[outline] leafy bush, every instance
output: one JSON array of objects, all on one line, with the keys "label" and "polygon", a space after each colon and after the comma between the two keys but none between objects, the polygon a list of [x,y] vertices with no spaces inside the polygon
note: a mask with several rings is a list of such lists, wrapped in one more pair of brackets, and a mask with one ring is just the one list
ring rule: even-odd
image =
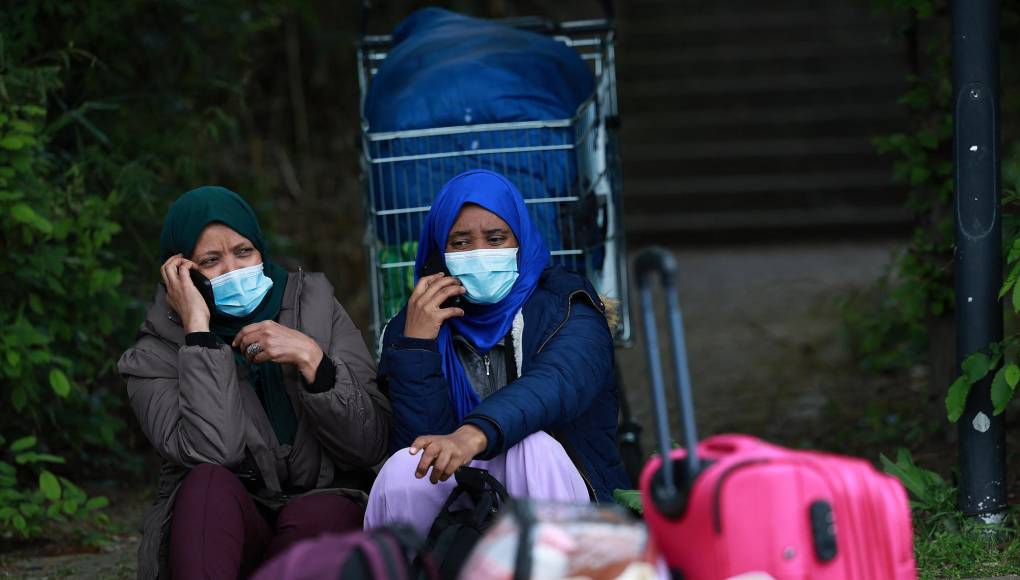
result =
[{"label": "leafy bush", "polygon": [[[909,32],[917,44],[914,72],[908,79],[911,88],[899,100],[912,116],[906,130],[874,139],[878,152],[894,156],[893,179],[911,188],[907,204],[914,213],[917,225],[911,242],[894,267],[875,287],[882,299],[874,301],[877,311],[860,317],[860,308],[846,309],[849,332],[864,366],[883,370],[903,368],[922,360],[918,347],[936,349],[934,359],[953,356],[947,345],[930,344],[930,321],[951,315],[954,307],[953,268],[953,222],[952,121],[951,48],[949,3],[945,0],[874,0],[875,6],[907,16],[913,24]],[[1020,77],[1015,66],[1020,57],[1020,42],[1016,33],[1020,25],[1020,2],[1001,3],[1001,70],[1000,127],[1003,155],[1003,229],[1004,251],[1013,270],[1004,283],[1000,297],[1015,293],[1013,311],[1020,314],[1020,289],[1015,284],[1020,272],[1020,216],[1016,186],[1020,183],[1020,96]],[[993,399],[997,413],[1002,412],[1016,390],[1015,366],[999,368],[998,362],[1015,360],[1020,335],[1013,335],[981,352],[969,354],[961,369],[949,369],[950,376],[933,376],[938,393],[955,377],[945,402],[950,420],[956,421],[961,414],[972,384],[993,372]]]},{"label": "leafy bush", "polygon": [[[984,350],[969,354],[961,364],[961,373],[951,385],[945,400],[947,415],[950,421],[956,422],[963,414],[968,396],[974,384],[991,374],[992,379],[990,395],[995,415],[1001,414],[1014,399],[1020,377],[1020,329],[1014,320],[1012,325],[1007,325],[1004,338],[1000,341],[991,343]],[[1013,315],[1020,318],[1020,224],[1020,142],[1012,147],[1002,164],[1003,168],[1002,184],[1003,228],[1004,252],[1006,256],[1006,275],[998,295],[1000,299],[1006,300]]]},{"label": "leafy bush", "polygon": [[987,525],[959,513],[956,508],[957,489],[944,480],[939,474],[916,465],[907,449],[899,449],[895,462],[882,454],[880,458],[886,472],[898,478],[910,494],[914,525],[914,545],[920,578],[954,578],[997,575],[1020,572],[1020,537],[1016,509],[1009,513],[1006,525]]},{"label": "leafy bush", "polygon": [[[295,77],[277,74],[292,45],[279,42],[284,16],[309,8],[306,3],[277,0],[181,0],[169,3],[99,0],[79,3],[27,0],[0,9],[0,233],[5,257],[0,266],[0,402],[7,410],[1,430],[8,438],[34,432],[49,458],[63,456],[68,462],[51,467],[65,499],[78,488],[61,477],[120,476],[142,466],[139,448],[149,449],[137,430],[128,429],[130,418],[122,383],[115,370],[116,359],[133,338],[158,275],[157,244],[161,218],[170,199],[199,183],[222,183],[245,193],[257,208],[273,182],[257,162],[286,156],[285,148],[254,131],[263,123],[289,138],[289,128],[277,120],[291,117],[285,96],[301,90],[287,83]],[[17,474],[5,474],[6,498],[35,498],[37,482],[20,468]],[[37,532],[28,515],[18,511],[30,535]],[[257,108],[249,109],[247,99],[254,94]],[[331,31],[323,37],[346,43]],[[248,130],[250,141],[239,139]]]},{"label": "leafy bush", "polygon": [[908,450],[899,448],[895,462],[882,454],[880,460],[885,472],[898,478],[912,498],[910,504],[912,509],[924,518],[924,523],[931,523],[956,514],[956,489],[952,487],[937,473],[917,466]]},{"label": "leafy bush", "polygon": [[280,1],[208,3],[188,0],[156,5],[140,1],[72,3],[32,0],[13,4],[0,12],[0,226],[6,258],[0,269],[0,400],[14,409],[4,431],[45,433],[46,444],[68,450],[74,466],[130,468],[131,459],[122,446],[126,431],[123,389],[113,363],[131,340],[156,277],[155,251],[161,217],[168,201],[189,186],[215,179],[208,169],[221,159],[211,152],[236,134],[245,85],[257,60],[245,51],[255,35],[279,25]]},{"label": "leafy bush", "polygon": [[[100,496],[89,498],[85,492],[65,477],[59,477],[47,468],[46,464],[64,464],[63,458],[36,450],[37,440],[33,435],[13,441],[6,449],[14,464],[0,458],[0,537],[9,538],[18,533],[23,539],[42,535],[47,525],[54,523],[63,524],[71,521],[92,525],[101,529],[109,523],[108,517],[100,511],[109,504],[107,498]],[[6,441],[0,435],[0,449]]]},{"label": "leafy bush", "polygon": [[871,0],[878,9],[894,13],[913,24],[906,32],[914,37],[917,45],[913,69],[907,79],[910,89],[897,100],[909,115],[908,124],[900,131],[874,138],[877,152],[893,159],[893,180],[909,188],[906,206],[913,213],[915,225],[909,245],[896,259],[892,268],[881,277],[867,303],[862,305],[862,296],[843,306],[852,344],[864,368],[885,371],[907,368],[918,363],[929,346],[930,326],[934,320],[952,315],[953,303],[952,207],[953,184],[951,156],[952,120],[951,114],[950,37],[947,2],[943,0]]},{"label": "leafy bush", "polygon": [[[0,375],[0,400],[14,412],[7,412],[4,431],[32,431],[40,427],[53,434],[50,441],[78,450],[89,444],[115,448],[115,435],[124,422],[106,413],[93,414],[91,402],[98,396],[87,388],[109,368],[109,336],[122,319],[126,304],[117,292],[123,274],[111,261],[110,242],[120,228],[111,218],[118,201],[117,194],[93,195],[86,190],[83,165],[46,150],[57,121],[47,123],[47,96],[60,86],[58,66],[17,67],[0,51],[0,231],[5,242],[5,259],[0,264]],[[97,512],[106,505],[106,498],[89,499],[75,484],[45,468],[44,464],[65,464],[63,457],[37,451],[35,436],[16,439],[8,449],[15,463],[0,462],[0,533],[10,538],[15,532],[25,539],[42,534],[45,522],[92,519],[101,523],[106,518]]]},{"label": "leafy bush", "polygon": [[116,432],[124,423],[101,415],[96,422],[89,421],[89,385],[110,369],[109,337],[124,318],[125,303],[118,291],[123,276],[109,245],[121,227],[112,219],[120,201],[118,193],[95,194],[86,188],[84,175],[87,169],[82,163],[57,156],[46,148],[54,127],[63,120],[46,123],[46,96],[59,85],[57,67],[14,68],[9,66],[0,80],[4,96],[0,101],[0,226],[5,242],[6,259],[0,263],[0,325],[5,329],[0,338],[0,400],[9,402],[18,419],[15,425],[29,430],[38,425],[62,426],[61,413],[68,413],[87,428],[63,435],[71,439],[86,438],[76,445],[91,443],[114,447]]}]

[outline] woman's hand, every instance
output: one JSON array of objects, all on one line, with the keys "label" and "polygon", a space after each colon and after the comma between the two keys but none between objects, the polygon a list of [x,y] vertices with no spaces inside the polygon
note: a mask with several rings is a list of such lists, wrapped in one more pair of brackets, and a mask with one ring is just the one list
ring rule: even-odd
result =
[{"label": "woman's hand", "polygon": [[449,298],[467,292],[456,278],[442,273],[438,273],[420,279],[408,300],[404,332],[404,336],[412,338],[427,339],[436,339],[443,323],[450,318],[464,316],[464,311],[457,307],[441,308],[440,305]]},{"label": "woman's hand", "polygon": [[[232,342],[232,346],[238,348],[250,362],[258,363],[271,362],[295,365],[308,383],[314,382],[315,374],[324,354],[316,342],[305,334],[272,321],[264,321],[243,327]],[[258,343],[257,349],[251,346]]]},{"label": "woman's hand", "polygon": [[435,435],[422,436],[415,439],[410,448],[410,453],[415,456],[420,450],[424,452],[414,475],[419,479],[425,476],[431,465],[432,469],[430,480],[433,484],[446,480],[455,473],[458,468],[468,463],[486,448],[488,443],[485,433],[474,425],[463,425],[452,434],[439,436]]},{"label": "woman's hand", "polygon": [[190,277],[189,270],[198,267],[195,263],[185,258],[180,253],[169,258],[161,267],[161,275],[167,290],[167,299],[170,306],[179,316],[186,333],[199,332],[208,332],[211,312]]}]

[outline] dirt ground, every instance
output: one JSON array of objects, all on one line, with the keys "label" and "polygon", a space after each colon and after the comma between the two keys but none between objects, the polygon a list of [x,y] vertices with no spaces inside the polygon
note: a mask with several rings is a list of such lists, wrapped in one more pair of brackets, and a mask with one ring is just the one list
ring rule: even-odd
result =
[{"label": "dirt ground", "polygon": [[[866,376],[857,371],[844,338],[839,304],[847,295],[867,287],[885,271],[900,243],[886,241],[845,242],[674,249],[680,270],[678,281],[700,435],[741,431],[792,444],[810,445],[830,434],[821,432],[819,422],[842,401],[893,386],[881,377]],[[631,299],[635,346],[618,351],[618,361],[638,422],[650,428],[654,424],[647,384],[647,363],[635,296]],[[661,352],[670,352],[661,296],[657,296]],[[663,369],[672,386],[672,359],[664,354]],[[911,385],[899,383],[894,387],[909,391]],[[675,399],[669,392],[672,409]]]},{"label": "dirt ground", "polygon": [[[903,373],[884,375],[864,372],[858,366],[849,347],[841,304],[849,297],[868,289],[887,269],[904,244],[895,240],[788,243],[673,249],[680,270],[678,284],[700,437],[727,432],[747,433],[789,446],[818,448],[861,456],[877,462],[879,454],[894,455],[898,447],[910,447],[918,464],[948,474],[955,464],[954,431],[942,414],[927,416],[920,411],[928,392],[927,369],[922,365]],[[634,347],[618,350],[618,363],[638,423],[644,427],[643,440],[645,451],[652,451],[654,423],[648,388],[646,357],[635,296],[631,297]],[[672,417],[678,417],[672,385],[673,370],[662,296],[657,296],[660,343]],[[1020,465],[1020,429],[1010,429],[1009,465]],[[671,432],[679,439],[676,423]],[[1017,411],[1015,404],[1007,425]]]},{"label": "dirt ground", "polygon": [[[874,459],[879,451],[895,452],[899,422],[911,420],[892,405],[876,405],[876,401],[905,400],[908,409],[923,387],[920,371],[916,377],[871,377],[857,371],[843,338],[838,304],[847,294],[866,287],[883,272],[900,243],[893,241],[853,241],[674,249],[680,268],[679,287],[701,435],[732,431],[751,433],[791,445],[837,447],[850,452],[867,452]],[[39,546],[0,556],[0,578],[129,578],[134,576],[135,525],[148,500],[147,490],[123,490],[112,494],[113,520],[119,532],[110,544],[93,553],[53,555],[55,546]],[[639,422],[645,426],[645,451],[651,451],[653,417],[647,389],[647,367],[635,308],[634,347],[619,350],[618,359],[625,385]],[[670,377],[672,364],[667,358],[664,369]]]}]

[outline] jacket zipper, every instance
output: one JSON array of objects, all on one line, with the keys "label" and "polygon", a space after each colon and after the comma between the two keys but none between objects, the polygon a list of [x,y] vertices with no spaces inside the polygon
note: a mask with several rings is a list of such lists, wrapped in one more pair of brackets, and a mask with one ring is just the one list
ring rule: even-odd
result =
[{"label": "jacket zipper", "polygon": [[295,302],[294,306],[295,312],[295,326],[300,325],[300,296],[303,288],[304,276],[304,270],[299,265],[298,270],[298,286],[295,295]]},{"label": "jacket zipper", "polygon": [[482,355],[482,356],[486,371],[486,376],[491,376],[491,369],[490,362],[491,364],[490,358],[488,354],[487,354]]},{"label": "jacket zipper", "polygon": [[[577,456],[572,445],[565,435],[560,437],[553,436],[558,440],[579,473],[587,488],[590,497],[594,503],[600,503],[592,483],[583,464]],[[573,298],[579,294],[589,295],[583,290],[577,290],[568,295],[568,305],[566,315],[553,331],[539,347],[536,351],[536,356],[540,353],[549,342],[560,330],[568,320],[571,312]]]}]

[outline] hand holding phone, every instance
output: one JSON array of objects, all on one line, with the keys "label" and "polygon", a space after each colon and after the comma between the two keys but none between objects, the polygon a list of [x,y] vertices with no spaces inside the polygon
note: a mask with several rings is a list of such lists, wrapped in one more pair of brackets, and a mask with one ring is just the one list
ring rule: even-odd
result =
[{"label": "hand holding phone", "polygon": [[464,310],[459,306],[461,302],[460,297],[466,291],[457,278],[450,275],[446,270],[443,255],[437,252],[423,265],[418,282],[412,292],[407,304],[404,334],[407,338],[435,339],[445,321],[450,318],[464,316]]},{"label": "hand holding phone", "polygon": [[[422,278],[441,272],[447,276],[451,275],[445,264],[445,259],[442,252],[433,252],[422,268],[421,275]],[[441,309],[461,306],[462,300],[461,295],[454,295],[439,305]]]},{"label": "hand holding phone", "polygon": [[195,268],[190,268],[189,274],[193,283],[198,290],[209,310],[210,314],[215,310],[215,300],[210,280]]},{"label": "hand holding phone", "polygon": [[[208,331],[209,323],[214,306],[214,298],[210,281],[197,270],[197,266],[185,258],[180,254],[168,258],[161,268],[162,283],[166,289],[166,299],[169,306],[180,318],[180,322],[188,332],[199,332]],[[188,271],[188,277],[183,276],[182,267]],[[195,292],[201,297],[201,303],[196,300]],[[188,286],[195,286],[194,290]]]}]

